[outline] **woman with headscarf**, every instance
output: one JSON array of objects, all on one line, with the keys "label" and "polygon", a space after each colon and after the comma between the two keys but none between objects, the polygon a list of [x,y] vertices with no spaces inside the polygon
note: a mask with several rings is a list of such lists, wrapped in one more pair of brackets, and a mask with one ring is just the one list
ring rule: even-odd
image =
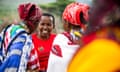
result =
[{"label": "woman with headscarf", "polygon": [[95,1],[92,8],[91,6],[90,20],[89,23],[90,25],[86,33],[85,38],[84,36],[82,40],[83,45],[80,50],[78,50],[74,57],[73,57],[71,62],[70,63],[68,68],[68,72],[120,72],[120,0],[95,0]]},{"label": "woman with headscarf", "polygon": [[76,53],[77,48],[78,50],[79,45],[78,43],[80,38],[82,35],[83,31],[86,27],[86,25],[88,18],[88,13],[89,7],[88,5],[76,2],[69,4],[65,9],[63,13],[63,17],[62,15],[64,26],[64,30],[66,30],[62,33],[57,35],[54,40],[53,43],[52,48],[49,59],[48,63],[48,67],[47,72],[66,72],[67,67],[69,62],[71,59],[71,58],[74,54],[75,51]]},{"label": "woman with headscarf", "polygon": [[40,20],[41,16],[42,13],[40,8],[35,4],[31,3],[26,3],[24,4],[20,4],[18,8],[18,12],[21,20],[23,20],[18,24],[11,24],[4,28],[4,29],[1,34],[0,40],[1,44],[0,53],[0,72],[25,72],[27,67],[25,66],[27,66],[28,58],[29,58],[31,49],[34,47],[32,43],[32,38],[31,40],[30,34],[33,33],[37,26]]}]

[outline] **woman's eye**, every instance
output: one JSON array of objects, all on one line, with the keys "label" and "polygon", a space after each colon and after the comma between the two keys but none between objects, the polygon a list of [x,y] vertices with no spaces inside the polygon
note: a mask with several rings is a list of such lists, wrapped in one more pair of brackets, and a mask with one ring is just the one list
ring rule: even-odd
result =
[{"label": "woman's eye", "polygon": [[48,26],[51,26],[51,24],[48,24]]},{"label": "woman's eye", "polygon": [[39,24],[43,26],[44,26],[44,23]]}]

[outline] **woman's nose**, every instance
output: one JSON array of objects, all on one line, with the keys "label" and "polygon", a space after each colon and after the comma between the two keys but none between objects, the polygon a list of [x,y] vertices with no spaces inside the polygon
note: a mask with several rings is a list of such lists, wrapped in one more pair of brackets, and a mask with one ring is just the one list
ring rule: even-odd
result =
[{"label": "woman's nose", "polygon": [[46,25],[43,26],[44,30],[45,29],[49,27]]}]

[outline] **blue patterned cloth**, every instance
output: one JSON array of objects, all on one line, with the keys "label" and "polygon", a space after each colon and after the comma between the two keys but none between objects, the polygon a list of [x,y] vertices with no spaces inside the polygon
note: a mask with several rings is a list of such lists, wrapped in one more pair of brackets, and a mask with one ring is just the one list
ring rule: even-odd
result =
[{"label": "blue patterned cloth", "polygon": [[[10,43],[12,40],[13,39],[14,39],[17,34],[22,31],[25,31],[22,25],[23,24],[18,25],[14,25],[14,24],[10,26],[7,30],[5,34],[4,42],[4,46],[3,44],[2,48],[0,48],[0,72],[25,72],[26,70],[26,68],[27,64],[31,49],[33,48],[32,40],[30,36],[26,33],[23,33],[18,36],[17,37],[12,43],[8,49],[8,47]],[[1,42],[3,38],[3,34],[4,30],[3,30],[0,37],[0,42]]]}]

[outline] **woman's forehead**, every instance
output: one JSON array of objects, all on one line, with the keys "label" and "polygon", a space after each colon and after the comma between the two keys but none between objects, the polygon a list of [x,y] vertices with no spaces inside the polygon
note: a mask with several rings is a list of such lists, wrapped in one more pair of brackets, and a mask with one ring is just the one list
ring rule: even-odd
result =
[{"label": "woman's forehead", "polygon": [[53,21],[53,18],[50,16],[43,16],[42,15],[41,20],[48,20]]}]

